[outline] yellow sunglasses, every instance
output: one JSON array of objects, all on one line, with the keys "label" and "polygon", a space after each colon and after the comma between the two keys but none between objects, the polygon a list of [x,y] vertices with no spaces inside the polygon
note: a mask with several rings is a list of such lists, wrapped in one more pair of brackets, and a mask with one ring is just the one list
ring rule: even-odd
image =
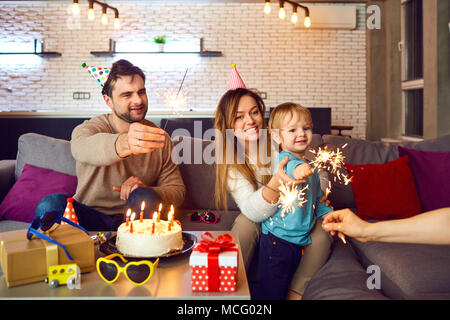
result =
[{"label": "yellow sunglasses", "polygon": [[[137,285],[141,285],[147,282],[152,276],[159,262],[159,257],[153,264],[151,261],[145,260],[128,262],[121,254],[116,253],[108,256],[97,259],[96,266],[98,272],[100,276],[104,281],[108,283],[112,283],[116,281],[121,273],[123,272],[128,280],[133,283]],[[111,259],[118,257],[126,264],[124,267],[119,266],[119,264],[115,261]]]}]

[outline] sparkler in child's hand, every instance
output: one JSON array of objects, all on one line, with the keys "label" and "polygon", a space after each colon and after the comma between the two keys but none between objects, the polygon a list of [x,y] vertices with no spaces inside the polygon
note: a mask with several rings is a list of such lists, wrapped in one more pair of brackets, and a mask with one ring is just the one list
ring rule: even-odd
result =
[{"label": "sparkler in child's hand", "polygon": [[305,196],[305,192],[308,188],[308,185],[302,189],[298,188],[295,184],[287,182],[288,183],[283,183],[280,179],[280,186],[279,188],[280,192],[279,203],[279,207],[282,208],[281,216],[284,220],[285,214],[290,212],[294,214],[294,206],[302,207],[307,201],[304,197]]},{"label": "sparkler in child's hand", "polygon": [[[336,151],[330,150],[329,151],[326,145],[322,150],[321,146],[317,151],[311,150],[312,153],[315,154],[315,159],[310,163],[314,168],[327,170],[330,174],[334,175],[334,181],[338,180],[343,182],[346,185],[352,181],[343,171],[345,165],[344,160],[345,158],[338,147]],[[330,184],[327,196],[331,190],[331,186]],[[347,143],[342,146],[342,149],[346,147]]]}]

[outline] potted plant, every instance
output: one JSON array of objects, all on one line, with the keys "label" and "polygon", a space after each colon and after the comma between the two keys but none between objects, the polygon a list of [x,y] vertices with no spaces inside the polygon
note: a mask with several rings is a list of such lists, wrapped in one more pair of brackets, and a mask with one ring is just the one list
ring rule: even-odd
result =
[{"label": "potted plant", "polygon": [[156,44],[158,44],[159,48],[159,52],[164,52],[164,45],[166,42],[166,36],[164,35],[160,36],[158,36],[153,39]]}]

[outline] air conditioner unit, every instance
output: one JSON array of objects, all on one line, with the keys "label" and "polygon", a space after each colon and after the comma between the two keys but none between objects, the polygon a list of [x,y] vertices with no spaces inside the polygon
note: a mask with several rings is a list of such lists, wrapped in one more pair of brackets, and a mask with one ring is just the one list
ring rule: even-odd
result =
[{"label": "air conditioner unit", "polygon": [[[311,25],[310,29],[356,29],[357,23],[357,7],[350,5],[307,5],[310,12]],[[296,24],[297,28],[306,28],[303,23],[304,17],[304,10],[298,10],[299,22]]]}]

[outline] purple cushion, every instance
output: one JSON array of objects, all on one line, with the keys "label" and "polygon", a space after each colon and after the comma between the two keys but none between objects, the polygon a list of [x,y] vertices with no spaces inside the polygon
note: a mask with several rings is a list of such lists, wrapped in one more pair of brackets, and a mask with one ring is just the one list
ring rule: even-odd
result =
[{"label": "purple cushion", "polygon": [[408,155],[410,160],[409,164],[413,174],[424,212],[445,207],[450,207],[450,184],[448,183],[450,180],[450,152],[431,152],[409,149],[399,146],[398,148],[400,156]]},{"label": "purple cushion", "polygon": [[77,182],[77,177],[47,169],[41,168],[26,164],[20,177],[8,193],[0,205],[0,220],[11,220],[27,222],[31,222],[34,216],[36,207],[41,199],[46,196],[55,193],[63,193],[69,196],[73,196],[76,190]]}]

